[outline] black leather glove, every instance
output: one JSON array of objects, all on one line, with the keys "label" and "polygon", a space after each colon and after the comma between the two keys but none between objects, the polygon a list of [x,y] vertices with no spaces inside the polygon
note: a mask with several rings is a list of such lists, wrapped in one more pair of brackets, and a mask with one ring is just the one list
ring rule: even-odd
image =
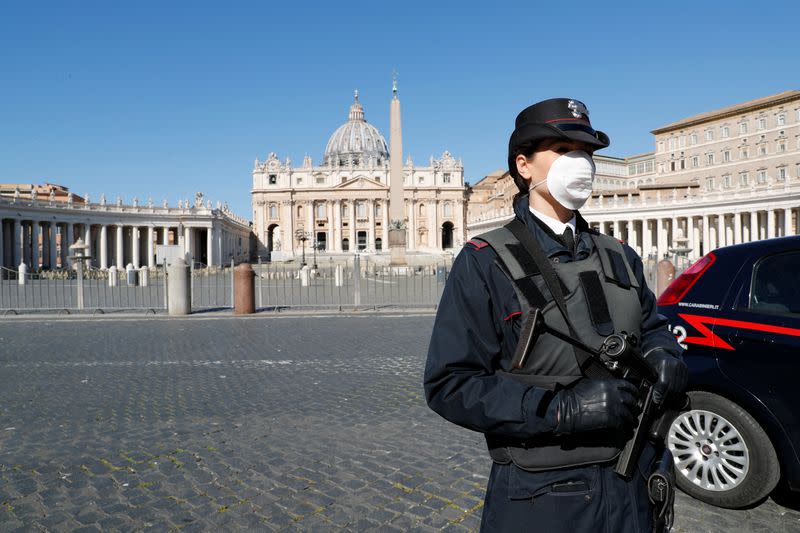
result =
[{"label": "black leather glove", "polygon": [[683,397],[688,383],[688,369],[686,365],[682,360],[661,348],[656,348],[647,352],[644,356],[647,361],[653,366],[658,374],[658,379],[653,388],[653,400],[656,405],[667,405]]},{"label": "black leather glove", "polygon": [[570,387],[557,392],[552,402],[557,402],[557,421],[555,431],[556,436],[594,430],[609,429],[628,429],[636,424],[640,408],[638,404],[639,394],[637,388],[628,381],[620,379],[596,379],[582,378]]}]

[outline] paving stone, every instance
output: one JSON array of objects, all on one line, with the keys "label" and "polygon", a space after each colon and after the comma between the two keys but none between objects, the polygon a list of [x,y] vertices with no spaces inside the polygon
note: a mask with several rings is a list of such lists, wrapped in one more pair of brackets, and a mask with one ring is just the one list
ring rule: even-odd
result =
[{"label": "paving stone", "polygon": [[[53,531],[146,530],[385,531],[478,531],[490,461],[481,435],[450,424],[428,409],[420,383],[433,316],[389,318],[373,315],[360,317],[261,317],[245,320],[233,319],[60,321],[47,319],[4,322],[0,380],[4,406],[0,413],[0,427],[25,427],[26,432],[1,432],[0,501],[15,509],[0,516],[0,531],[29,527]],[[746,512],[717,509],[677,494],[675,532],[714,531],[800,531],[798,505],[783,506],[771,499]]]}]

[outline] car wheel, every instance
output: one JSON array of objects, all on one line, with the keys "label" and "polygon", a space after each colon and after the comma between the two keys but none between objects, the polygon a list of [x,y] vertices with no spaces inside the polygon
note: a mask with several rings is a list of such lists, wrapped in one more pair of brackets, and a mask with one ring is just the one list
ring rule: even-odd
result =
[{"label": "car wheel", "polygon": [[780,468],[775,450],[763,429],[749,414],[736,404],[722,397],[706,392],[689,392],[692,410],[680,414],[670,426],[667,443],[674,457],[677,484],[683,491],[700,500],[716,506],[728,508],[741,508],[752,504],[767,496],[775,488],[780,476]]}]

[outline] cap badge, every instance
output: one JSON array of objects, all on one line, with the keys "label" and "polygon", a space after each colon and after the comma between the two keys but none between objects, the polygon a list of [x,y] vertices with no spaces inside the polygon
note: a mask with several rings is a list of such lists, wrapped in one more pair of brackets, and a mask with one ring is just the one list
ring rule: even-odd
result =
[{"label": "cap badge", "polygon": [[575,100],[569,100],[567,106],[570,110],[575,118],[582,118],[582,116],[588,117],[589,113],[587,107],[582,102]]}]

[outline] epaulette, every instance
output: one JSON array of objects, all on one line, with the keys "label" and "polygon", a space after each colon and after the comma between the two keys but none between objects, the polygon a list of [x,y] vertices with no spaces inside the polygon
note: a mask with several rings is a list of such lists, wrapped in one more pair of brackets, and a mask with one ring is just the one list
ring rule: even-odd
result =
[{"label": "epaulette", "polygon": [[471,245],[473,250],[480,250],[490,245],[487,242],[480,239],[475,238],[467,242],[466,245]]}]

